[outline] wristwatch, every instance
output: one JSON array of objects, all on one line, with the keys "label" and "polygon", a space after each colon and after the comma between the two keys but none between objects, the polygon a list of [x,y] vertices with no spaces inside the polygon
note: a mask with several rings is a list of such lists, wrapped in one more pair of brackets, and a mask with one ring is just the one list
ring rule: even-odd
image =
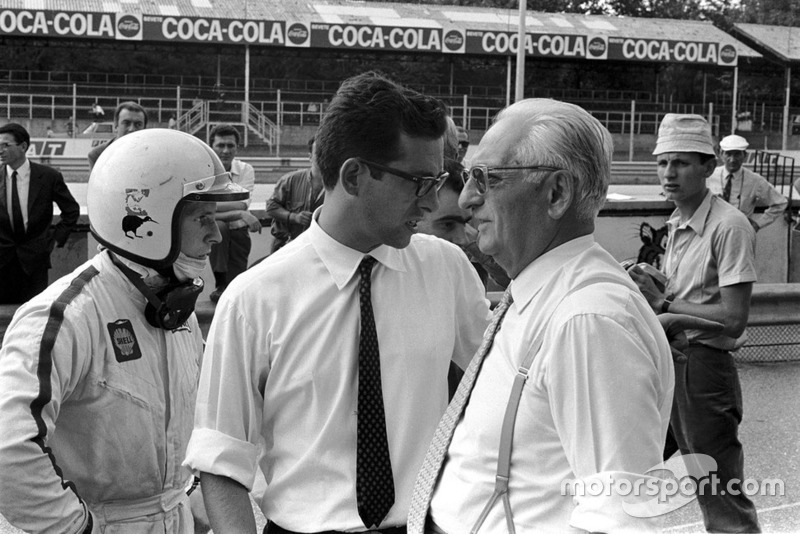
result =
[{"label": "wristwatch", "polygon": [[672,294],[668,294],[670,295],[666,295],[660,309],[661,313],[668,313],[669,309],[672,304],[674,299],[674,295]]}]

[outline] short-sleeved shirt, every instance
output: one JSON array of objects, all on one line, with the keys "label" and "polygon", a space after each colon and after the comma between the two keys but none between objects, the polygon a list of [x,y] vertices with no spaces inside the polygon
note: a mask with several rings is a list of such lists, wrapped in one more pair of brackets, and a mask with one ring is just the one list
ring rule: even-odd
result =
[{"label": "short-sleeved shirt", "polygon": [[[185,461],[193,470],[228,476],[250,489],[258,462],[268,483],[260,505],[266,516],[286,529],[301,532],[365,530],[356,507],[356,435],[360,317],[358,265],[366,255],[335,241],[314,220],[307,232],[233,281],[217,305],[202,367],[195,427]],[[381,527],[405,525],[414,481],[447,401],[447,376],[451,359],[464,368],[475,353],[490,317],[482,283],[462,251],[454,245],[431,236],[415,234],[406,248],[398,249],[382,245],[368,253],[378,261],[372,272],[372,301],[380,355],[381,378],[389,449],[395,485],[395,503]]]},{"label": "short-sleeved shirt", "polygon": [[288,173],[281,177],[277,183],[270,199],[267,200],[266,211],[273,219],[271,230],[272,235],[283,241],[294,239],[307,228],[299,224],[291,223],[282,218],[276,217],[270,212],[277,206],[282,207],[292,213],[307,211],[314,212],[324,202],[324,188],[317,195],[313,194],[311,182],[312,176],[310,168]]},{"label": "short-sleeved shirt", "polygon": [[[237,159],[233,159],[230,172],[232,182],[238,184],[247,189],[251,192],[251,196],[255,186],[255,181],[254,168],[250,164]],[[245,228],[247,225],[242,218],[228,222],[228,227],[231,229]],[[250,206],[251,198],[244,201],[248,207]]]},{"label": "short-sleeved shirt", "polygon": [[[698,304],[721,304],[720,287],[756,282],[755,251],[755,232],[744,214],[709,190],[705,198],[689,220],[681,222],[680,212],[676,209],[667,222],[669,233],[665,255],[665,273],[668,279],[666,292],[679,299]],[[738,339],[727,336],[694,330],[686,330],[688,340],[724,350],[734,350],[743,346],[747,338],[745,333]]]}]

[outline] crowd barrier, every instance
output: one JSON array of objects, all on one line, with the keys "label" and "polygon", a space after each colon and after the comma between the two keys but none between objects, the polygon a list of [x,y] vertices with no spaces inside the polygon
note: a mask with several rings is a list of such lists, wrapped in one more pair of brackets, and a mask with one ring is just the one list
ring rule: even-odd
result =
[{"label": "crowd barrier", "polygon": [[[238,158],[254,166],[257,183],[275,183],[280,175],[290,171],[308,167],[310,161],[305,157],[252,157],[245,156]],[[658,181],[656,165],[654,161],[613,161],[611,172],[611,183],[621,185],[658,185]],[[66,156],[40,157],[31,157],[33,161],[52,166],[61,171],[67,182],[83,182],[88,179],[89,169],[87,158],[80,156]]]},{"label": "crowd barrier", "polygon": [[[738,362],[771,362],[800,360],[800,282],[790,284],[755,284],[753,288],[748,325],[750,340],[746,346],[734,355]],[[198,302],[196,311],[203,333],[207,334],[209,326],[214,315],[215,305],[209,301]],[[18,307],[13,305],[0,305],[0,343],[13,316]],[[494,307],[500,300],[502,292],[488,292],[487,297]]]}]

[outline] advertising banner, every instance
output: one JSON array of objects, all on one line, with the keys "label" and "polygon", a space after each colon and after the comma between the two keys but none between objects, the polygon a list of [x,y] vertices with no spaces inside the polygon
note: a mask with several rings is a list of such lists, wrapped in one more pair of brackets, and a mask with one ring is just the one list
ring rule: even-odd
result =
[{"label": "advertising banner", "polygon": [[441,28],[423,28],[345,24],[311,23],[311,48],[326,48],[423,52],[442,52],[443,33]]}]

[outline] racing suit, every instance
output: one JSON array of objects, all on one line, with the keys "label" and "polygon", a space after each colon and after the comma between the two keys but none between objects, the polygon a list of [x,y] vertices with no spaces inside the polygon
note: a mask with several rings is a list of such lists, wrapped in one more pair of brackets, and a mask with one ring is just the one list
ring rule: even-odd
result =
[{"label": "racing suit", "polygon": [[[195,314],[179,328],[171,331],[151,327],[144,318],[145,298],[111,261],[108,251],[103,251],[72,273],[60,279],[17,311],[6,333],[0,353],[0,511],[13,525],[26,531],[48,533],[73,533],[86,531],[91,516],[94,532],[193,533],[193,522],[185,490],[192,476],[181,464],[192,428],[199,363],[202,353],[202,336]],[[141,275],[153,271],[122,259]]]}]

